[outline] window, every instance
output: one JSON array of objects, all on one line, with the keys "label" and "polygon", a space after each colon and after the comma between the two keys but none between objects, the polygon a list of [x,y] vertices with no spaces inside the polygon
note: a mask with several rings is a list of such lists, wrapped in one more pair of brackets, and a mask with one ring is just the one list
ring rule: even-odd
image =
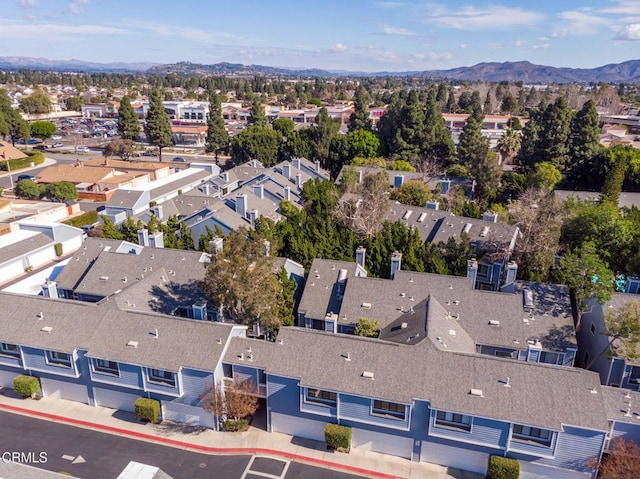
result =
[{"label": "window", "polygon": [[20,355],[19,348],[16,344],[6,343],[0,343],[0,354],[5,355],[19,357]]},{"label": "window", "polygon": [[640,384],[640,367],[638,366],[632,366],[630,373],[629,380],[630,383]]},{"label": "window", "polygon": [[305,402],[315,403],[327,406],[336,406],[337,402],[337,393],[323,390],[308,388],[306,388]]},{"label": "window", "polygon": [[445,411],[437,411],[435,422],[435,426],[456,429],[466,431],[471,431],[471,417],[466,415]]},{"label": "window", "polygon": [[117,362],[101,359],[93,359],[93,368],[94,372],[113,375],[119,376],[119,367]]},{"label": "window", "polygon": [[148,369],[148,378],[150,382],[157,383],[170,386],[175,388],[176,382],[176,377],[174,372],[156,369]]},{"label": "window", "polygon": [[488,276],[489,272],[489,266],[485,264],[480,264],[478,267],[478,275],[480,276],[484,276],[484,277]]},{"label": "window", "polygon": [[267,382],[266,374],[265,370],[259,369],[258,372],[258,384],[264,385],[268,383]]},{"label": "window", "polygon": [[223,363],[223,372],[224,378],[234,379],[233,378],[233,368],[231,364]]},{"label": "window", "polygon": [[71,355],[67,353],[55,351],[46,351],[46,360],[47,364],[63,367],[71,367]]},{"label": "window", "polygon": [[376,415],[388,416],[396,419],[400,419],[404,420],[406,412],[406,405],[392,402],[377,400],[373,401],[372,413]]},{"label": "window", "polygon": [[556,352],[546,351],[542,351],[540,355],[539,363],[555,364],[559,364],[560,356],[560,354]]},{"label": "window", "polygon": [[551,445],[552,433],[550,430],[515,424],[513,428],[512,440],[527,443],[533,443],[549,447]]}]

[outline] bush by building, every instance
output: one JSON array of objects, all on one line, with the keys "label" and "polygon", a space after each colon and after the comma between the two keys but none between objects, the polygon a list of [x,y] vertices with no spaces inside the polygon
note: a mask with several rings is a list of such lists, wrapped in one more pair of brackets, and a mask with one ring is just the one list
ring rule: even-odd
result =
[{"label": "bush by building", "polygon": [[498,456],[490,456],[487,479],[518,479],[520,475],[520,465],[517,460]]},{"label": "bush by building", "polygon": [[160,422],[160,402],[156,400],[142,397],[137,399],[134,403],[134,412],[136,416],[142,420],[145,420],[156,424]]},{"label": "bush by building", "polygon": [[26,398],[30,398],[34,397],[37,392],[41,389],[39,381],[37,377],[26,375],[19,375],[14,378],[13,382],[13,386],[16,393]]}]

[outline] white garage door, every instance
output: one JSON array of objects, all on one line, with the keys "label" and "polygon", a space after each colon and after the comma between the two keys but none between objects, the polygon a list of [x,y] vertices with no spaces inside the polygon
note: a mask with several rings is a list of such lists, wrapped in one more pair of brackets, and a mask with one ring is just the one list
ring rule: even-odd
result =
[{"label": "white garage door", "polygon": [[407,438],[381,433],[368,431],[354,428],[352,431],[352,447],[407,458],[411,458],[413,445],[413,439]]},{"label": "white garage door", "polygon": [[199,407],[182,404],[175,402],[162,402],[162,414],[163,420],[170,420],[181,423],[205,427],[215,429],[215,417]]},{"label": "white garage door", "polygon": [[43,393],[46,396],[70,400],[88,404],[87,388],[85,385],[69,383],[68,382],[45,378],[40,378]]},{"label": "white garage door", "polygon": [[13,379],[18,375],[17,371],[16,373],[8,371],[4,371],[0,370],[0,387],[9,389],[13,389]]},{"label": "white garage door", "polygon": [[488,464],[489,454],[465,449],[438,444],[423,441],[421,448],[421,461],[432,463],[455,468],[482,474],[486,474]]},{"label": "white garage door", "polygon": [[126,393],[94,387],[94,396],[96,405],[124,411],[133,412],[134,410],[134,401],[140,397],[138,394]]},{"label": "white garage door", "polygon": [[324,430],[327,423],[324,422],[298,418],[294,418],[290,416],[275,413],[271,413],[271,419],[272,431],[299,437],[321,441],[325,441]]},{"label": "white garage door", "polygon": [[591,476],[587,473],[581,473],[573,471],[568,471],[536,464],[524,461],[520,461],[521,471],[520,479],[586,479]]}]

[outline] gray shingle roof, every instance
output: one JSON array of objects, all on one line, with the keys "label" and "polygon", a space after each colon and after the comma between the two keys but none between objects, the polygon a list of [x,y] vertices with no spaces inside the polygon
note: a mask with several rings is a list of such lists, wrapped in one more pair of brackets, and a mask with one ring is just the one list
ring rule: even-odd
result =
[{"label": "gray shingle roof", "polygon": [[38,233],[27,238],[0,248],[0,264],[7,262],[30,252],[35,251],[43,247],[53,243],[53,239],[42,233]]},{"label": "gray shingle roof", "polygon": [[[603,399],[597,374],[583,370],[550,366],[483,356],[440,351],[427,340],[415,345],[400,344],[348,335],[338,335],[299,328],[281,328],[277,343],[237,338],[233,338],[223,361],[230,364],[249,365],[264,369],[269,373],[300,379],[300,385],[411,404],[414,399],[427,400],[435,408],[558,430],[567,424],[602,430],[607,430]],[[476,397],[469,394],[471,388],[482,389],[483,397]],[[363,371],[373,372],[374,380],[362,378]],[[247,354],[250,347],[252,360],[248,361]],[[510,388],[503,384],[510,377]]]},{"label": "gray shingle roof", "polygon": [[606,386],[602,386],[602,392],[604,397],[607,419],[611,421],[634,423],[637,424],[640,417],[640,392],[624,389]]}]

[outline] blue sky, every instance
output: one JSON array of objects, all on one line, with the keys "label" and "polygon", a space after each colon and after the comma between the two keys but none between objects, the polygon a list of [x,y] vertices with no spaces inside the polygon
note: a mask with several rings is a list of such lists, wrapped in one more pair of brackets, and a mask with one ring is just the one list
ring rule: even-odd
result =
[{"label": "blue sky", "polygon": [[0,0],[0,56],[25,56],[105,62],[117,61],[170,63],[180,61],[203,63],[227,62],[288,67],[302,67],[371,72],[440,69],[471,65],[485,61],[512,61],[525,60],[544,65],[576,67],[592,67],[640,58],[640,0],[566,0],[508,1],[460,0],[454,1],[300,0]]}]

